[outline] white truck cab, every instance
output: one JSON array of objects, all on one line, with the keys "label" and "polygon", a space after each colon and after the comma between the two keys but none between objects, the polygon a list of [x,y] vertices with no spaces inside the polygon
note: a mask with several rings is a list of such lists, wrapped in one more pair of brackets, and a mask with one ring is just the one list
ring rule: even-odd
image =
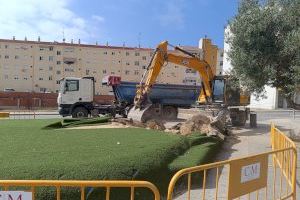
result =
[{"label": "white truck cab", "polygon": [[59,109],[59,114],[63,116],[67,116],[71,115],[76,118],[79,117],[86,117],[90,114],[93,109],[94,85],[94,77],[85,77],[81,78],[71,77],[66,77],[60,81],[60,89],[57,100],[58,105]]}]

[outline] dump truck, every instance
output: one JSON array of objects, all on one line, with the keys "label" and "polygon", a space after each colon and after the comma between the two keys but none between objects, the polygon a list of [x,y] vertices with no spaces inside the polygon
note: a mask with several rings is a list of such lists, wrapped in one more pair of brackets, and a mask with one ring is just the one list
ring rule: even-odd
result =
[{"label": "dump truck", "polygon": [[[59,108],[59,114],[64,117],[69,116],[76,118],[94,116],[101,114],[109,114],[113,116],[117,114],[127,118],[128,111],[134,106],[134,99],[136,91],[136,86],[140,83],[136,82],[122,81],[120,76],[107,76],[102,79],[102,84],[112,88],[115,98],[115,100],[110,104],[98,104],[93,101],[95,88],[95,82],[93,77],[84,77],[80,78],[76,77],[67,77],[61,80],[61,86],[57,100]],[[195,103],[200,93],[201,87],[202,86],[169,84],[155,84],[149,97],[151,101],[156,108],[157,115],[164,115],[160,117],[168,119],[176,118],[178,113],[178,108],[191,108]]]}]

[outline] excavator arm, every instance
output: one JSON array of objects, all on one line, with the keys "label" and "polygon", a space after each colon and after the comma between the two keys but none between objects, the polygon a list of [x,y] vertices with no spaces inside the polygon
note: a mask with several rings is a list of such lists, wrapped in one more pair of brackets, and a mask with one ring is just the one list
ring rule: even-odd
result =
[{"label": "excavator arm", "polygon": [[214,75],[210,66],[206,61],[201,59],[190,53],[178,47],[174,48],[186,55],[177,54],[172,52],[168,52],[168,42],[164,41],[159,44],[156,49],[151,61],[148,66],[148,69],[144,75],[143,78],[138,86],[136,94],[134,101],[134,106],[137,108],[141,108],[145,105],[147,105],[148,97],[147,97],[153,85],[156,81],[158,76],[159,75],[164,64],[169,62],[187,67],[198,71],[202,81],[202,87],[200,95],[198,99],[199,103],[211,103],[212,99],[212,93],[211,82],[214,77]]}]

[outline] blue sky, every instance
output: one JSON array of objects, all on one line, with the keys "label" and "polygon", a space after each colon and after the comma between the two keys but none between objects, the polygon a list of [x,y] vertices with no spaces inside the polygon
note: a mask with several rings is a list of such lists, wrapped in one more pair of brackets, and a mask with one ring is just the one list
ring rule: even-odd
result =
[{"label": "blue sky", "polygon": [[28,39],[36,40],[39,35],[42,40],[50,41],[49,40],[61,41],[64,34],[67,41],[75,40],[76,41],[80,38],[82,42],[89,43],[96,43],[104,44],[107,42],[111,45],[116,45],[137,46],[140,40],[141,47],[155,47],[161,40],[168,40],[171,44],[191,45],[195,46],[198,45],[198,40],[206,35],[213,40],[213,42],[219,46],[223,47],[224,27],[230,18],[235,15],[237,8],[238,0],[53,0],[49,1],[31,0],[12,0],[8,1],[0,1],[0,24],[1,28],[0,33],[0,38],[11,38],[15,35],[17,39],[24,39],[25,35]]}]

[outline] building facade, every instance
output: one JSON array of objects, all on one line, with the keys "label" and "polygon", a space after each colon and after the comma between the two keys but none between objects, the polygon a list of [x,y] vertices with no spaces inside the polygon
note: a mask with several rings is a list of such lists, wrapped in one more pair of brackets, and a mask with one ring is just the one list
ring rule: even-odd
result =
[{"label": "building facade", "polygon": [[[38,39],[38,41],[16,40],[14,39],[10,40],[0,39],[0,90],[11,89],[22,92],[40,92],[53,93],[58,92],[60,85],[60,80],[65,77],[73,77],[94,76],[96,83],[95,91],[97,95],[110,94],[111,88],[101,85],[103,76],[112,75],[121,76],[122,80],[139,82],[146,69],[153,53],[153,49],[147,48],[142,48],[122,47],[103,45],[91,45],[81,44],[80,40],[76,43],[43,42]],[[183,84],[191,84],[195,85],[201,83],[199,75],[194,71],[181,66],[174,65],[173,63],[168,63],[163,69],[158,78],[158,83]],[[192,47],[193,51],[200,54],[202,50],[198,47]]]}]

